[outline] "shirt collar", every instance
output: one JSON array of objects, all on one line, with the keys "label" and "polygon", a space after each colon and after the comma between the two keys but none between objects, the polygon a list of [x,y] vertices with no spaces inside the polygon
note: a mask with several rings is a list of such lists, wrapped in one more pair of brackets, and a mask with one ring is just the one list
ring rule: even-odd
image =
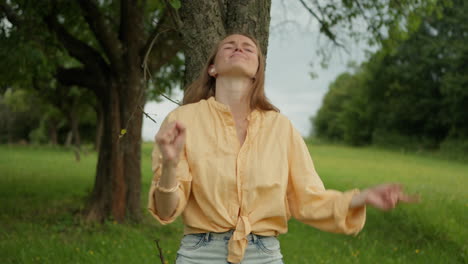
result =
[{"label": "shirt collar", "polygon": [[[224,113],[231,114],[230,108],[229,106],[218,101],[217,102],[214,96],[212,96],[207,99],[208,104],[213,107]],[[256,119],[259,113],[260,112],[256,109],[255,109],[247,116],[247,120],[250,121]]]},{"label": "shirt collar", "polygon": [[210,106],[214,107],[219,110],[223,112],[231,113],[230,112],[230,107],[227,105],[217,101],[216,100],[214,96],[212,96],[208,98],[207,101],[208,102]]}]

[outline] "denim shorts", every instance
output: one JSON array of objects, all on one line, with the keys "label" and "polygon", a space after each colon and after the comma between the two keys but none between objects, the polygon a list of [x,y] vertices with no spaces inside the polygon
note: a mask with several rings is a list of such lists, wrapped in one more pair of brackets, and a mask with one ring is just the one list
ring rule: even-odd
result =
[{"label": "denim shorts", "polygon": [[[233,232],[232,230],[224,233],[211,233],[192,234],[184,235],[177,253],[176,264],[222,264],[231,263],[227,261],[228,251],[228,242]],[[280,244],[277,238],[273,236],[263,236],[252,234],[247,235],[248,243],[243,260],[239,263],[246,264],[284,264],[280,250]]]}]

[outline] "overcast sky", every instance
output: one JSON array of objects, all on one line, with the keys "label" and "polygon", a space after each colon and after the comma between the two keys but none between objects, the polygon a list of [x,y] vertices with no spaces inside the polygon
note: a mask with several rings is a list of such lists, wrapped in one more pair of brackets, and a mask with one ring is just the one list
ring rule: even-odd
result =
[{"label": "overcast sky", "polygon": [[[349,53],[336,49],[327,69],[320,68],[320,63],[316,54],[318,47],[327,43],[325,37],[318,34],[318,27],[316,23],[298,1],[289,1],[285,10],[281,0],[272,0],[270,31],[267,59],[265,92],[272,103],[280,109],[282,113],[288,117],[303,136],[309,136],[311,126],[309,118],[315,115],[320,106],[329,84],[341,73],[347,70],[346,66],[349,60],[360,62],[364,60],[364,46],[350,43],[346,44]],[[165,99],[162,103],[148,102],[145,107],[145,111],[150,114],[159,123],[157,124],[144,117],[142,134],[145,141],[152,140],[159,129],[159,125],[168,113],[178,106]],[[181,101],[183,93],[179,90],[175,92],[172,98]],[[318,78],[313,79],[309,76],[311,71],[318,73]]]}]

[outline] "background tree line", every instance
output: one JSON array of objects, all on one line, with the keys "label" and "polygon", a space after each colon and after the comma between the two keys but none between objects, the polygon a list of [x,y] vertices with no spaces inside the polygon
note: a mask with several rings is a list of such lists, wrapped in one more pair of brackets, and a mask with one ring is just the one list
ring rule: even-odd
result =
[{"label": "background tree line", "polygon": [[385,39],[381,48],[370,56],[368,60],[359,66],[354,66],[352,71],[342,74],[332,83],[316,116],[312,119],[315,135],[329,140],[343,142],[353,145],[373,144],[418,149],[439,149],[468,154],[468,45],[468,26],[466,22],[467,5],[465,1],[457,0],[443,7],[441,14],[425,16],[415,32],[406,36],[397,30],[390,31],[390,38]]}]

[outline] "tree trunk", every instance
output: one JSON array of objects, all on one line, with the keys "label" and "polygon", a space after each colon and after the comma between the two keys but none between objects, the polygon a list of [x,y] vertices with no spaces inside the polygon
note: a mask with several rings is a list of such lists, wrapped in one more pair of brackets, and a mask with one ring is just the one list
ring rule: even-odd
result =
[{"label": "tree trunk", "polygon": [[253,36],[257,39],[266,58],[266,54],[268,43],[270,16],[271,0],[259,0],[255,1],[235,0],[224,1],[201,0],[197,1],[184,1],[180,10],[180,15],[183,22],[183,26],[181,30],[183,38],[186,62],[186,70],[185,83],[189,84],[197,78],[215,44],[227,34],[234,33],[246,33]]},{"label": "tree trunk", "polygon": [[95,140],[94,149],[97,151],[101,150],[100,149],[102,136],[103,134],[104,111],[103,110],[102,104],[98,103],[97,102],[95,110],[96,112],[96,129]]},{"label": "tree trunk", "polygon": [[[143,78],[143,73],[140,66],[142,61],[137,53],[127,58],[129,67],[129,73],[124,81],[128,85],[121,90],[122,97],[126,99],[122,101],[122,109],[126,109],[122,113],[122,124],[127,130],[126,134],[121,138],[121,147],[124,154],[124,169],[125,181],[127,185],[126,194],[127,213],[130,220],[138,221],[141,217],[141,149],[143,116],[142,109],[144,109],[145,95],[145,84]],[[137,50],[136,47],[131,50]]]},{"label": "tree trunk", "polygon": [[79,130],[79,117],[77,114],[77,110],[78,98],[76,97],[74,98],[73,99],[73,103],[72,103],[69,115],[69,121],[71,128],[71,134],[73,145],[73,150],[75,154],[75,159],[76,161],[80,161],[81,157],[80,153],[81,151],[81,142]]},{"label": "tree trunk", "polygon": [[101,137],[101,142],[99,148],[99,153],[96,174],[94,186],[90,201],[86,218],[91,221],[102,221],[111,215],[118,221],[123,221],[125,214],[125,199],[126,185],[124,180],[123,159],[123,154],[120,148],[120,142],[119,138],[121,126],[120,97],[118,92],[120,89],[114,84],[108,91],[107,98],[102,98],[101,103],[105,113],[102,120],[103,130]]},{"label": "tree trunk", "polygon": [[73,109],[70,115],[71,130],[72,132],[73,145],[79,150],[81,147],[81,141],[79,129],[79,120],[78,116],[75,111]]},{"label": "tree trunk", "polygon": [[[125,80],[113,81],[113,83],[125,83],[122,85],[114,84],[106,97],[101,97],[101,106],[106,114],[101,115],[102,133],[100,139],[99,155],[94,186],[90,201],[86,218],[91,221],[103,221],[111,215],[115,221],[121,222],[127,219],[138,221],[141,217],[141,206],[140,202],[141,188],[141,170],[140,165],[141,153],[142,113],[140,109],[144,102],[144,88],[139,68],[130,68]],[[126,134],[121,134],[121,129],[126,129]]]},{"label": "tree trunk", "polygon": [[57,122],[56,124],[55,120],[51,120],[50,122],[49,120],[49,140],[50,144],[55,146],[56,145],[58,144],[58,139],[57,126]]},{"label": "tree trunk", "polygon": [[75,160],[80,162],[81,141],[80,139],[79,128],[79,120],[74,111],[73,109],[72,112],[70,115],[70,119],[72,135],[73,144],[75,156]]},{"label": "tree trunk", "polygon": [[[102,133],[100,139],[99,155],[95,183],[89,205],[87,219],[101,221],[111,216],[120,223],[126,219],[138,221],[141,217],[141,143],[142,121],[143,115],[141,110],[144,106],[145,98],[145,90],[142,67],[143,57],[149,40],[145,39],[144,16],[145,1],[121,1],[120,11],[121,21],[119,32],[117,38],[121,46],[110,47],[109,53],[112,60],[105,77],[106,83],[105,88],[95,91],[104,113],[101,115]],[[167,52],[168,60],[176,53]],[[125,133],[120,132],[125,128]],[[107,37],[111,37],[108,33]]]},{"label": "tree trunk", "polygon": [[232,1],[227,1],[226,29],[227,34],[240,32],[241,33],[247,33],[257,39],[266,58],[268,44],[270,20],[271,0],[246,1],[240,0],[230,0]]},{"label": "tree trunk", "polygon": [[210,53],[214,46],[226,32],[223,19],[224,13],[221,8],[218,1],[206,0],[199,0],[197,1],[184,1],[180,9],[180,14],[183,25],[181,29],[181,32],[183,36],[183,43],[185,54],[185,63],[186,67],[185,74],[185,84],[187,85],[197,78],[206,62]]},{"label": "tree trunk", "polygon": [[[29,30],[29,25],[37,24],[41,30],[48,30],[61,45],[53,45],[58,50],[63,51],[81,63],[68,63],[67,59],[57,65],[55,79],[61,84],[59,89],[65,94],[70,94],[66,87],[75,86],[86,87],[95,93],[99,105],[98,112],[98,128],[96,146],[99,151],[95,182],[87,207],[87,219],[101,221],[111,216],[118,221],[123,221],[127,217],[139,220],[141,213],[140,207],[141,179],[140,162],[142,119],[141,109],[145,99],[142,68],[143,58],[148,58],[151,73],[156,73],[178,53],[181,45],[180,35],[170,18],[177,17],[169,5],[165,6],[151,4],[150,1],[136,1],[130,0],[110,1],[81,0],[79,1],[54,1],[53,5],[42,4],[43,1],[26,1],[30,4],[24,4],[20,1],[0,1],[1,12],[15,28],[24,28]],[[121,129],[126,129],[126,135],[120,136]],[[156,52],[146,53],[151,46]],[[77,21],[72,25],[62,21]],[[73,15],[69,11],[70,7],[74,10]],[[36,44],[43,45],[40,39]]]},{"label": "tree trunk", "polygon": [[73,139],[73,135],[71,129],[68,133],[67,131],[67,134],[64,145],[67,147],[70,147],[72,143]]}]

